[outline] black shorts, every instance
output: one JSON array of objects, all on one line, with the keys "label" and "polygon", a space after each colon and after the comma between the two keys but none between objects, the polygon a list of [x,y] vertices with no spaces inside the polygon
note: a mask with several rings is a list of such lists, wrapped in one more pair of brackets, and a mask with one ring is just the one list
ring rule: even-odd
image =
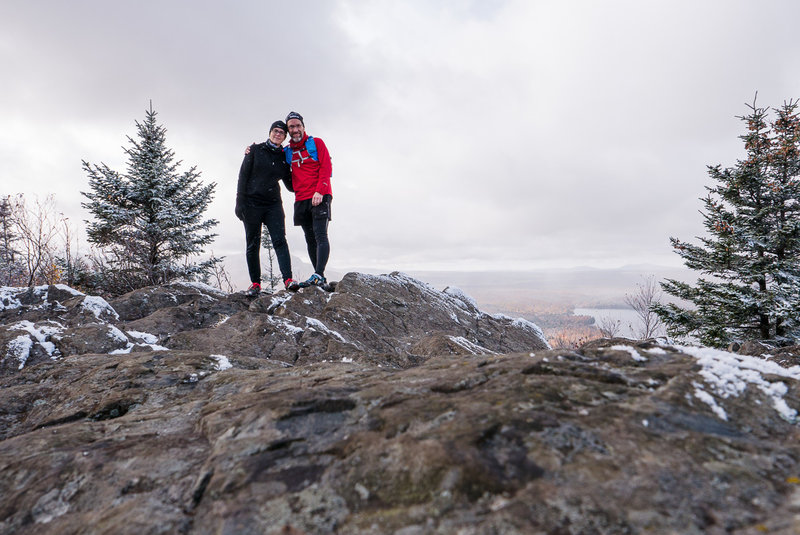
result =
[{"label": "black shorts", "polygon": [[305,223],[309,223],[315,220],[331,220],[331,213],[332,195],[326,194],[320,204],[316,206],[312,206],[312,199],[308,199],[294,202],[294,212],[293,221],[295,226],[301,226]]}]

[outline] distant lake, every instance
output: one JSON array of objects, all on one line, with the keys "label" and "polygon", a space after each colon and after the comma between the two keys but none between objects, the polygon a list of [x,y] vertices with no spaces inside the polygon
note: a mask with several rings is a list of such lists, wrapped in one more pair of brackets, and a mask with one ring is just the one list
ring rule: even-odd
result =
[{"label": "distant lake", "polygon": [[641,329],[639,315],[632,309],[585,308],[577,308],[572,312],[576,315],[590,316],[595,319],[595,326],[598,328],[605,319],[616,322],[619,321],[619,330],[616,336],[631,338],[637,338],[635,331]]}]

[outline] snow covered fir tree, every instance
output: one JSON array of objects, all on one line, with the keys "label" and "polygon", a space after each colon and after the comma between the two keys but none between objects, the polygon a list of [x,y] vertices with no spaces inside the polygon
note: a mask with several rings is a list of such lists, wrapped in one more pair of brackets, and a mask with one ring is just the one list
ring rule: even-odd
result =
[{"label": "snow covered fir tree", "polygon": [[704,224],[708,235],[700,238],[701,245],[694,245],[671,237],[672,247],[684,260],[687,267],[702,274],[695,285],[669,279],[661,285],[666,292],[694,305],[690,310],[674,304],[659,304],[654,307],[672,335],[696,337],[703,345],[722,347],[734,341],[761,340],[784,344],[800,338],[800,176],[800,120],[796,99],[774,109],[774,119],[770,120],[768,109],[748,104],[749,113],[741,118],[746,126],[746,133],[740,137],[744,142],[745,158],[731,167],[709,166],[709,174],[717,185],[707,187],[708,195],[702,199]]},{"label": "snow covered fir tree", "polygon": [[195,166],[183,172],[178,171],[181,161],[174,161],[174,152],[166,146],[166,129],[158,124],[151,104],[143,123],[136,121],[137,139],[129,138],[130,146],[124,150],[128,157],[127,173],[120,173],[103,164],[94,166],[83,160],[83,167],[88,175],[90,191],[81,193],[89,200],[81,205],[92,213],[93,221],[87,221],[88,241],[100,247],[107,256],[107,269],[100,269],[106,279],[97,285],[109,293],[121,293],[145,286],[165,283],[178,278],[194,279],[206,273],[218,258],[201,261],[193,261],[216,236],[211,230],[219,223],[214,219],[204,219],[203,215],[212,199],[216,183],[202,185]]},{"label": "snow covered fir tree", "polygon": [[19,253],[16,248],[16,243],[20,238],[16,228],[17,226],[14,217],[15,207],[18,203],[8,195],[0,197],[0,285],[9,285],[20,282],[23,272],[23,268],[19,259]]}]

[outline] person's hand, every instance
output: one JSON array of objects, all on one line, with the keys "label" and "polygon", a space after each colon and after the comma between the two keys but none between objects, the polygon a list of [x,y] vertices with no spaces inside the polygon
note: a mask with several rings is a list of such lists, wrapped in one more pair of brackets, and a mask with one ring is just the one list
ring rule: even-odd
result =
[{"label": "person's hand", "polygon": [[235,214],[238,219],[242,221],[244,220],[244,210],[242,205],[238,203],[237,203],[235,207]]},{"label": "person's hand", "polygon": [[[250,146],[247,146],[244,154],[247,155],[250,153]],[[252,143],[255,144],[255,143],[256,142]]]},{"label": "person's hand", "polygon": [[315,192],[312,198],[312,206],[317,206],[321,203],[323,199],[323,195],[317,192]]}]

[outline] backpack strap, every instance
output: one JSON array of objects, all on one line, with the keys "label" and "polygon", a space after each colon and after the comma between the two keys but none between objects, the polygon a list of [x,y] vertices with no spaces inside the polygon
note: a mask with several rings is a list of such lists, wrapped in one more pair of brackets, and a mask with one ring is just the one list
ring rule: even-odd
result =
[{"label": "backpack strap", "polygon": [[319,161],[317,151],[316,145],[313,136],[308,136],[306,143],[306,148],[310,157],[315,161]]},{"label": "backpack strap", "polygon": [[[313,137],[308,135],[305,145],[306,150],[308,153],[309,157],[315,161],[319,161],[318,156],[317,148]],[[285,156],[287,164],[292,165],[293,153],[291,145],[287,145],[284,149]]]}]

